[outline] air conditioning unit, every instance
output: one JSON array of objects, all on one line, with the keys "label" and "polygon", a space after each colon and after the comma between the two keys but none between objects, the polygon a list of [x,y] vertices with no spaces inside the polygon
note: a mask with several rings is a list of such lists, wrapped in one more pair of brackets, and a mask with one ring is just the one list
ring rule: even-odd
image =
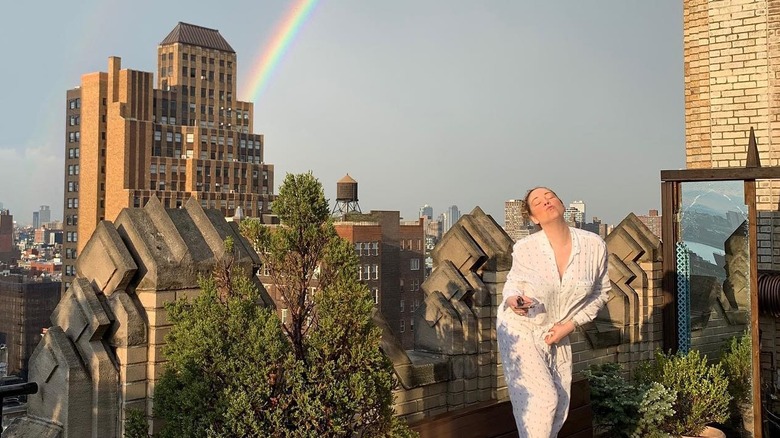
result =
[{"label": "air conditioning unit", "polygon": [[230,194],[234,194],[236,192],[234,190],[230,190]]}]

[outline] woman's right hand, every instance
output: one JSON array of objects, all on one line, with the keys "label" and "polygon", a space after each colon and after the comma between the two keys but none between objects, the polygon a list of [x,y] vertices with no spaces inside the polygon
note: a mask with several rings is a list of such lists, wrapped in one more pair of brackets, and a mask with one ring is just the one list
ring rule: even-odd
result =
[{"label": "woman's right hand", "polygon": [[518,315],[523,316],[527,316],[529,310],[534,304],[534,300],[529,297],[522,295],[508,297],[507,301],[512,311]]}]

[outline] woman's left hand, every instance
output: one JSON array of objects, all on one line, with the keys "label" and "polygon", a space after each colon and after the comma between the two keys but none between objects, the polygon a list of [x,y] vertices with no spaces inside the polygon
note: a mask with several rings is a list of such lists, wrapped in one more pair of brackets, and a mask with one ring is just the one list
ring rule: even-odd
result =
[{"label": "woman's left hand", "polygon": [[560,322],[556,323],[547,333],[544,338],[546,344],[549,345],[556,344],[568,335],[574,331],[575,327],[574,323],[571,321],[567,321],[562,323]]}]

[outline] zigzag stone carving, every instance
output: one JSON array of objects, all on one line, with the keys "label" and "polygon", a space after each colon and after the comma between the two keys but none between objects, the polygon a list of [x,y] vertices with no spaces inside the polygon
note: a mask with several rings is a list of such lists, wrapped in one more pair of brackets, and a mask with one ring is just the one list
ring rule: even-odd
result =
[{"label": "zigzag stone carving", "polygon": [[632,212],[607,236],[606,240],[609,256],[608,274],[613,285],[609,300],[593,322],[585,326],[584,331],[593,349],[651,340],[643,335],[643,328],[651,323],[656,318],[660,322],[660,312],[653,313],[654,303],[661,298],[660,279],[649,279],[647,272],[652,272],[654,263],[660,269],[661,255],[661,241]]},{"label": "zigzag stone carving", "polygon": [[[415,350],[405,352],[398,347],[389,350],[389,328],[383,341],[383,349],[392,359],[402,387],[396,394],[396,413],[411,420],[462,407],[478,402],[506,398],[505,388],[498,358],[495,331],[495,321],[497,301],[511,263],[512,240],[494,220],[477,207],[469,214],[463,216],[444,236],[433,250],[434,268],[431,274],[421,285],[426,297],[415,313]],[[503,384],[503,393],[499,393]]]},{"label": "zigzag stone carving", "polygon": [[[77,276],[51,316],[53,325],[42,339],[31,358],[29,380],[39,383],[39,393],[28,397],[28,416],[13,421],[2,437],[98,438],[123,436],[123,420],[127,409],[138,409],[151,416],[153,389],[165,366],[161,351],[170,326],[164,306],[167,301],[198,294],[198,274],[209,274],[225,252],[224,239],[233,237],[236,258],[234,264],[249,274],[255,273],[260,260],[249,243],[241,237],[236,224],[226,222],[218,210],[203,210],[197,200],[190,198],[182,209],[167,209],[155,197],[142,209],[124,209],[113,222],[101,221],[78,258],[76,266]],[[271,306],[272,300],[265,293],[264,302]],[[266,291],[259,282],[255,281],[262,294]],[[155,420],[150,420],[153,433],[156,428]]]}]

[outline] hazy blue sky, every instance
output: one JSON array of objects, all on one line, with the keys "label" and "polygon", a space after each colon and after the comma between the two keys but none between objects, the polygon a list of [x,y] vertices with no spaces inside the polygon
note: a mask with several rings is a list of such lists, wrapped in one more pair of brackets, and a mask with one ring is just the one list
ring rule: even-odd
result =
[{"label": "hazy blue sky", "polygon": [[[530,186],[549,185],[567,202],[580,199],[587,203],[588,214],[615,224],[631,211],[641,214],[660,206],[659,170],[684,167],[684,115],[681,1],[615,1],[320,0],[261,96],[237,96],[255,102],[255,131],[265,135],[265,162],[275,164],[276,192],[286,173],[312,170],[324,185],[327,198],[334,199],[336,181],[348,172],[358,181],[361,209],[400,210],[404,219],[416,218],[419,206],[430,203],[436,216],[453,203],[466,213],[478,205],[503,225],[503,201],[521,197]],[[106,70],[108,56],[121,56],[123,68],[156,72],[156,45],[181,21],[218,29],[238,54],[238,85],[241,90],[292,2],[271,0],[253,2],[155,1],[118,1],[8,2],[0,18],[0,48],[4,61],[0,81],[4,85],[0,117],[0,200],[19,223],[29,223],[40,204],[52,205],[52,217],[61,219],[66,90],[78,85],[82,73]]]}]

